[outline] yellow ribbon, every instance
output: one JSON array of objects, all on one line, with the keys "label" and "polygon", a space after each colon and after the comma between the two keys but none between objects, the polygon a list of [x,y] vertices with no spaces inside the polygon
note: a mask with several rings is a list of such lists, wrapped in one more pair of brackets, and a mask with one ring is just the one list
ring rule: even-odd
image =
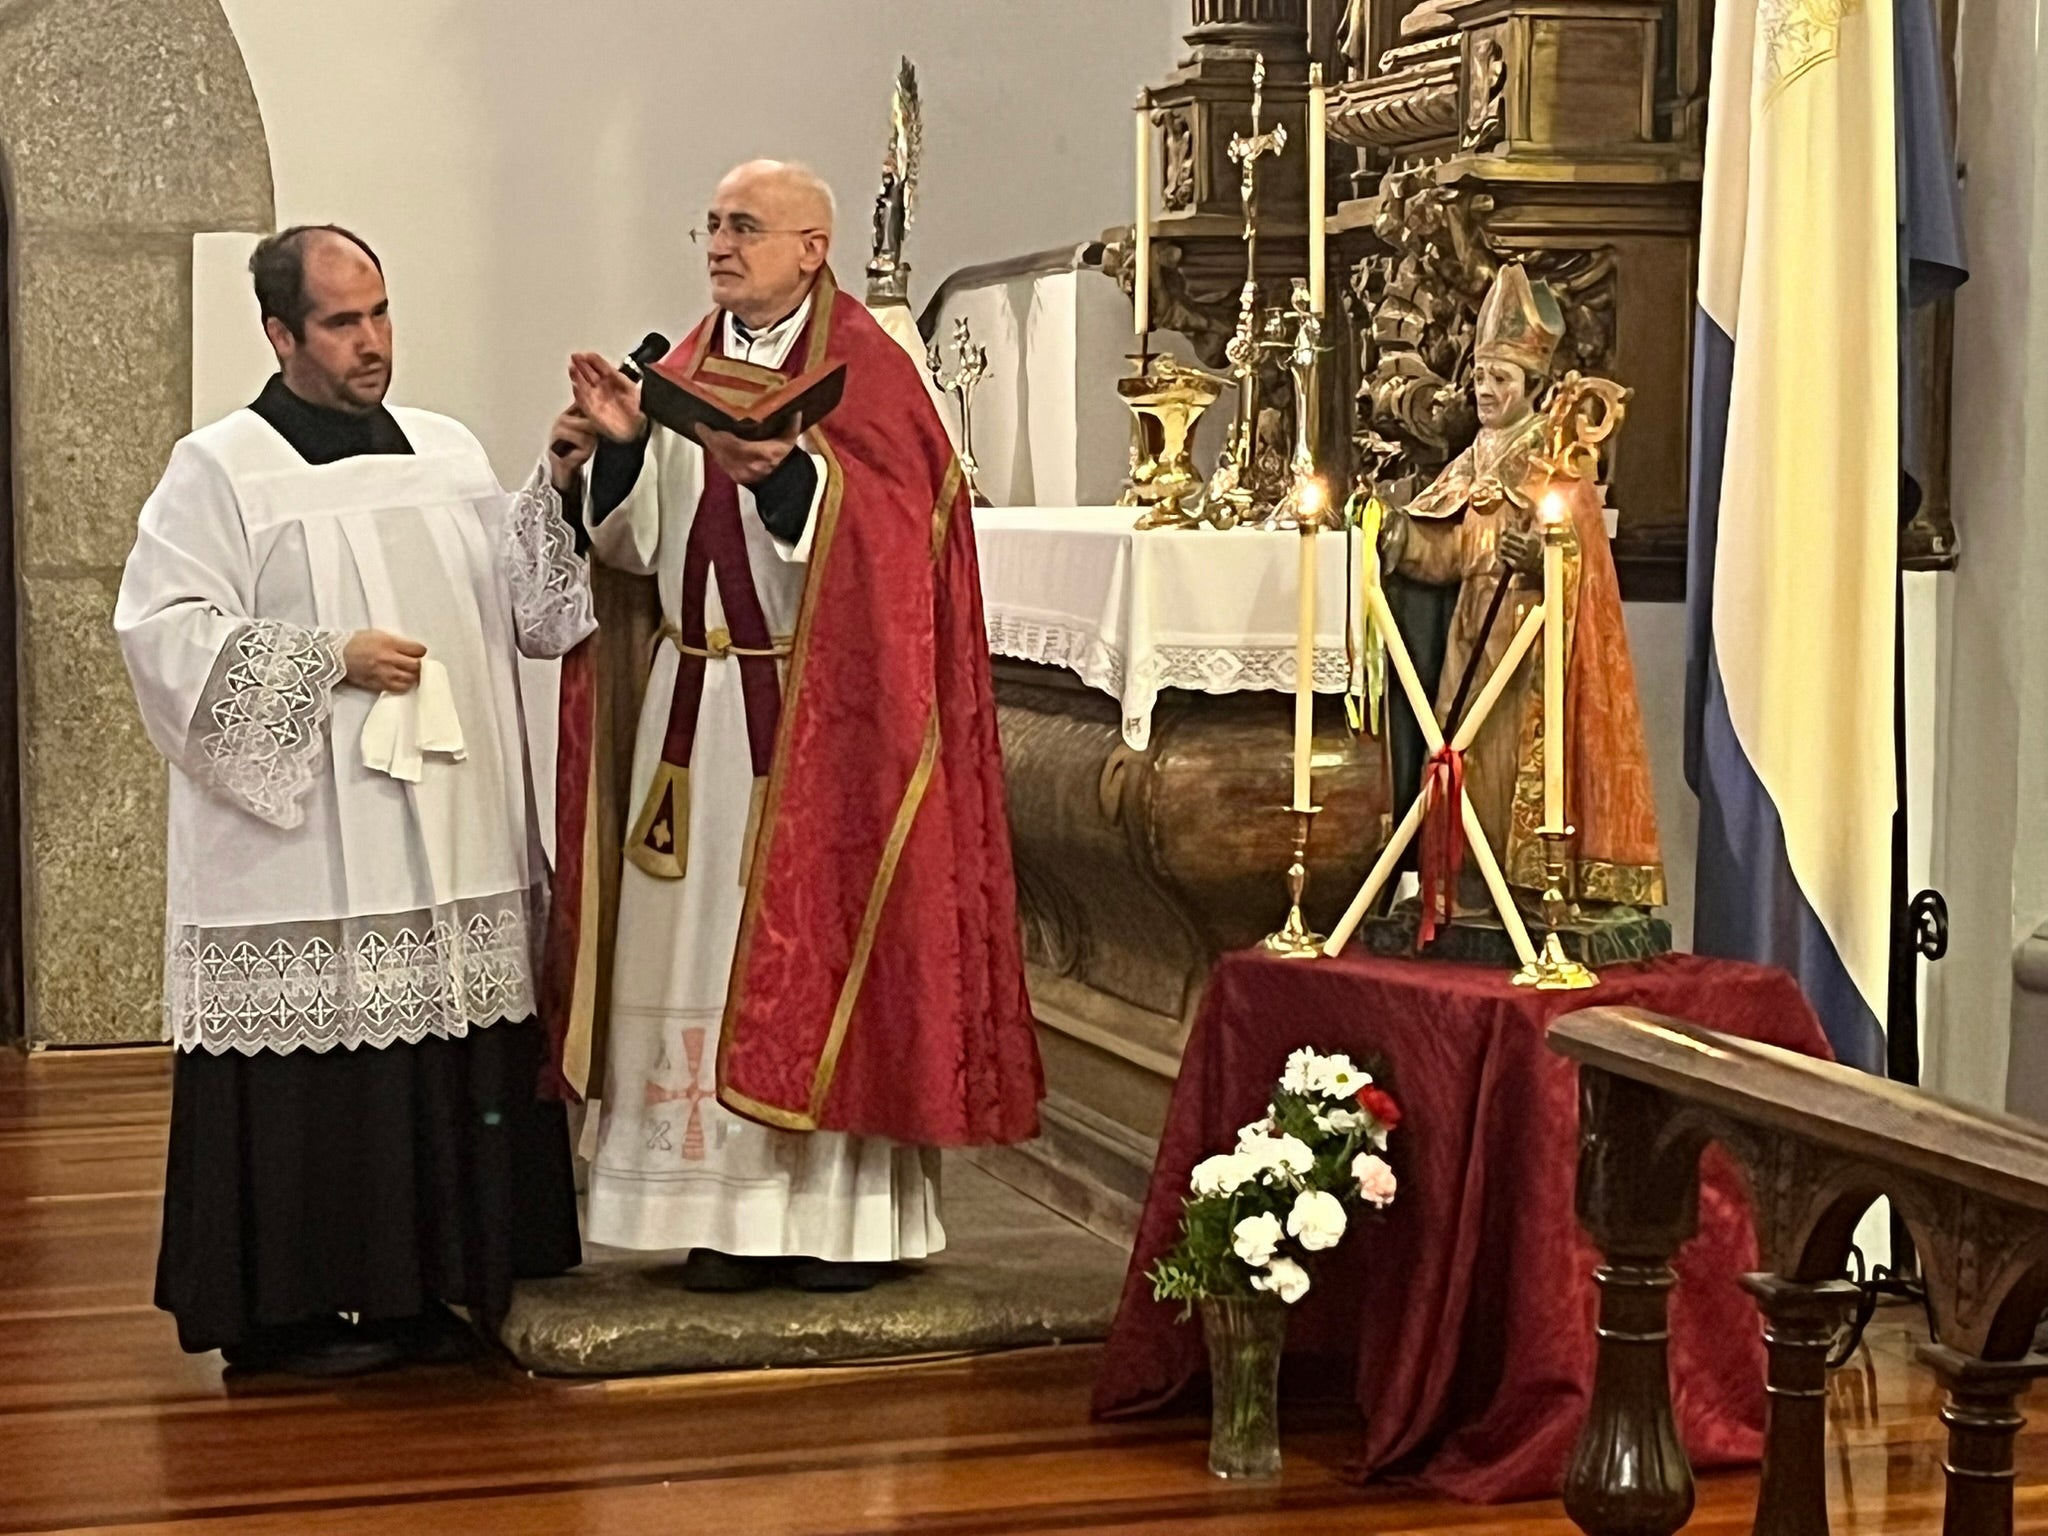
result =
[{"label": "yellow ribbon", "polygon": [[1353,731],[1363,730],[1369,722],[1372,735],[1380,735],[1386,684],[1387,655],[1384,637],[1380,635],[1364,594],[1381,583],[1378,544],[1385,511],[1378,499],[1360,488],[1351,498],[1347,520],[1360,536],[1355,609],[1362,615],[1361,654],[1354,666],[1346,700],[1347,714]]}]

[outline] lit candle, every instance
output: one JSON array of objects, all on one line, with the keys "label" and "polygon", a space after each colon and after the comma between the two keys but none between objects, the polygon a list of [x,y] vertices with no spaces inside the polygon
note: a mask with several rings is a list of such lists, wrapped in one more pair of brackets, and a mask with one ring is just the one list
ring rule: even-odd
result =
[{"label": "lit candle", "polygon": [[1150,332],[1151,225],[1150,186],[1151,131],[1149,91],[1138,98],[1136,114],[1136,172],[1134,238],[1134,331],[1141,339]]},{"label": "lit candle", "polygon": [[1544,495],[1540,508],[1543,537],[1544,648],[1543,655],[1543,726],[1544,830],[1561,833],[1566,829],[1564,716],[1565,688],[1564,650],[1566,613],[1563,598],[1563,524],[1566,512],[1563,496],[1553,488]]},{"label": "lit candle", "polygon": [[1308,142],[1309,256],[1309,280],[1312,311],[1319,316],[1325,313],[1326,295],[1327,97],[1322,65],[1318,63],[1310,67]]},{"label": "lit candle", "polygon": [[1316,535],[1323,509],[1324,492],[1320,480],[1311,480],[1302,488],[1302,524],[1299,536],[1298,612],[1293,773],[1293,810],[1303,813],[1313,808],[1311,765],[1313,739],[1314,660],[1318,567]]}]

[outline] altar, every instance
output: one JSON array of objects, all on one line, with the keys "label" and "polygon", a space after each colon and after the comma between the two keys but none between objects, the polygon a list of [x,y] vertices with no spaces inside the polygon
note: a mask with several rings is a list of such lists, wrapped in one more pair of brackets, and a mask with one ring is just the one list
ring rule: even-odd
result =
[{"label": "altar", "polygon": [[[1285,918],[1299,536],[1285,531],[1135,530],[1131,508],[980,508],[975,516],[1030,984],[1048,1082],[1044,1135],[1032,1146],[976,1154],[985,1166],[1109,1236],[1131,1236],[1189,1026],[1215,959],[1267,935]],[[1386,759],[1378,741],[1349,731],[1340,695],[1347,680],[1347,539],[1319,538],[1314,773],[1322,806],[1310,859],[1310,910],[1327,923],[1340,911],[1387,835],[1389,801]]]}]

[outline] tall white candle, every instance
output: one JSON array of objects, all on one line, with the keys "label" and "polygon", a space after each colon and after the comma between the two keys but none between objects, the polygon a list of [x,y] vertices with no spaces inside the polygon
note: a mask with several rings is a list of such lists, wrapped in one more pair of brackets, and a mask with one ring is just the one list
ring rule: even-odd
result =
[{"label": "tall white candle", "polygon": [[1297,644],[1293,776],[1293,810],[1306,811],[1313,807],[1311,765],[1313,736],[1314,648],[1316,613],[1317,543],[1315,529],[1311,523],[1299,535],[1299,604]]},{"label": "tall white candle", "polygon": [[1325,314],[1326,302],[1327,92],[1324,82],[1322,64],[1311,65],[1310,76],[1308,138],[1309,278],[1312,311],[1318,315]]},{"label": "tall white candle", "polygon": [[1562,522],[1566,512],[1562,496],[1553,489],[1545,495],[1539,508],[1544,537],[1543,554],[1544,610],[1543,707],[1544,830],[1559,832],[1566,830],[1565,784],[1564,633],[1566,614],[1563,598],[1563,557]]},{"label": "tall white candle", "polygon": [[1136,171],[1134,237],[1134,331],[1141,339],[1149,334],[1151,327],[1150,304],[1151,254],[1151,146],[1150,99],[1147,91],[1139,96],[1135,115],[1136,129]]}]

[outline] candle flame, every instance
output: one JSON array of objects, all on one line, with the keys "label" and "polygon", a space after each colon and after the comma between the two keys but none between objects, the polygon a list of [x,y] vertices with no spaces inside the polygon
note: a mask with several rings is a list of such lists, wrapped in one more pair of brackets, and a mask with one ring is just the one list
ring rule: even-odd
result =
[{"label": "candle flame", "polygon": [[1555,488],[1544,493],[1538,513],[1545,524],[1554,525],[1562,523],[1565,519],[1565,504],[1563,496]]},{"label": "candle flame", "polygon": [[1320,477],[1308,479],[1302,487],[1301,500],[1304,510],[1311,515],[1319,513],[1327,506],[1328,498],[1327,486]]}]

